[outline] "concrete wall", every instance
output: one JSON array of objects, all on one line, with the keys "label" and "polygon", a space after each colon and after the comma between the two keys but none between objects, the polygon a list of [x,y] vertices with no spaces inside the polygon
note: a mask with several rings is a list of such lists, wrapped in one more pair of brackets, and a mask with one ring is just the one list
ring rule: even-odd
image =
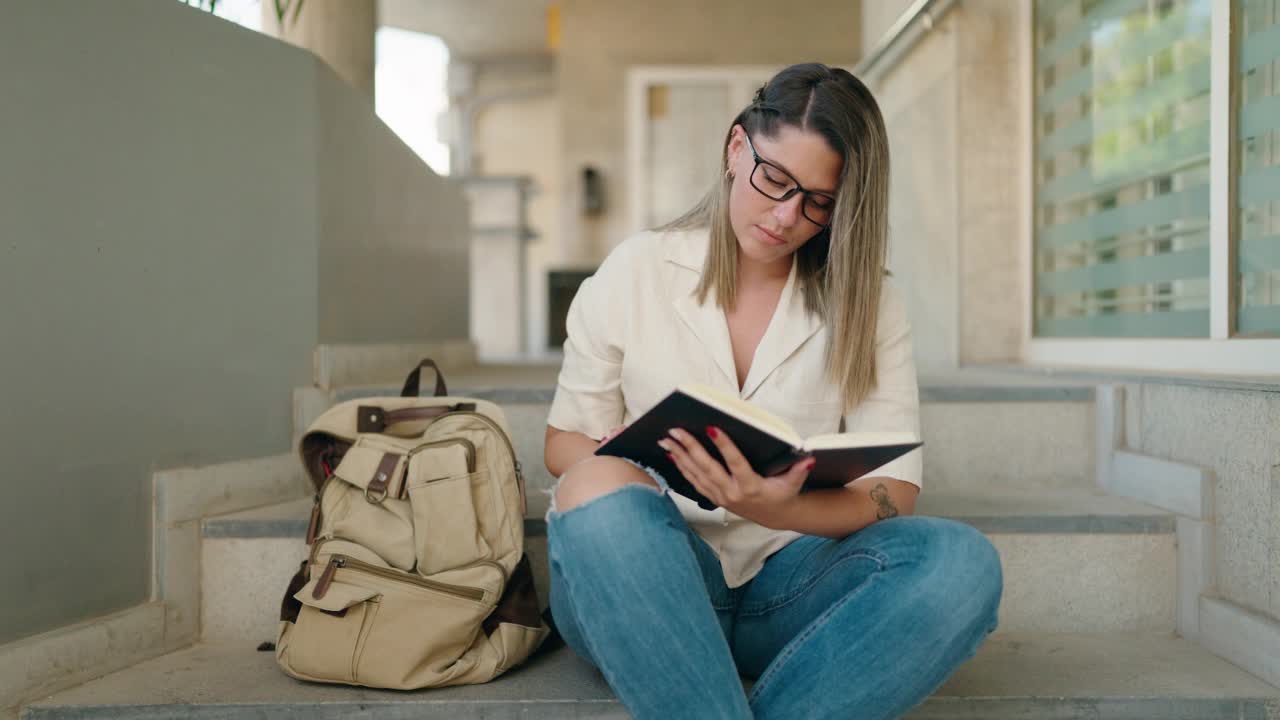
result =
[{"label": "concrete wall", "polygon": [[524,306],[528,355],[546,353],[547,327],[547,272],[561,262],[554,253],[560,248],[560,203],[562,196],[559,123],[561,119],[559,93],[555,89],[555,65],[548,56],[531,55],[516,61],[494,61],[477,63],[475,97],[534,92],[539,94],[489,103],[477,114],[473,137],[477,175],[523,175],[531,178],[535,188],[528,206],[528,223],[538,237],[526,243],[527,261]]},{"label": "concrete wall", "polygon": [[902,14],[908,10],[915,0],[872,0],[861,4],[861,46],[864,52],[870,52],[885,35]]},{"label": "concrete wall", "polygon": [[[625,106],[625,74],[627,66],[648,64],[783,65],[806,61],[851,65],[860,54],[860,2],[847,0],[819,0],[797,6],[770,0],[703,0],[696,3],[668,0],[638,3],[621,0],[566,0],[563,4],[559,75],[563,180],[561,258],[565,263],[591,266],[621,239],[626,227]],[[581,213],[580,168],[592,164],[602,172],[607,194],[607,213],[599,219],[586,219]]]},{"label": "concrete wall", "polygon": [[547,10],[556,0],[429,0],[378,0],[378,20],[381,25],[437,35],[448,45],[452,57],[463,57],[472,59],[540,53],[547,49]]},{"label": "concrete wall", "polygon": [[484,156],[483,165],[486,174],[503,175],[526,175],[532,178],[536,188],[529,202],[528,213],[529,224],[538,237],[526,243],[527,261],[524,309],[528,340],[525,351],[532,355],[545,352],[547,348],[547,272],[556,262],[550,253],[561,236],[557,202],[561,196],[558,120],[559,102],[554,94],[495,105],[478,119],[477,144]]},{"label": "concrete wall", "polygon": [[[1024,206],[1026,133],[1022,110],[1026,95],[1021,79],[1025,62],[1020,33],[1029,4],[990,0],[969,0],[957,4],[923,39],[871,84],[884,113],[890,137],[892,162],[890,265],[908,297],[915,336],[917,360],[922,372],[938,372],[969,364],[1016,361],[1021,355],[1024,295],[1023,256],[1027,248],[1020,220]],[[910,3],[897,1],[864,4],[863,46],[872,48]]]},{"label": "concrete wall", "polygon": [[1027,55],[1023,34],[1032,3],[1003,0],[966,0],[956,6],[962,29],[957,38],[957,157],[959,252],[959,363],[963,365],[1017,361],[1022,355],[1024,338],[1024,308],[1028,279],[1023,269],[1030,244],[1022,223],[1031,181],[1028,162],[1030,126],[1025,112],[1030,91],[1023,78],[1032,59]]},{"label": "concrete wall", "polygon": [[890,141],[891,168],[889,265],[909,307],[917,365],[921,373],[946,370],[958,366],[958,280],[956,271],[959,249],[957,166],[957,85],[954,64],[958,18],[953,12],[934,28],[910,54],[871,85],[883,112]]},{"label": "concrete wall", "polygon": [[1126,385],[1124,444],[1140,453],[1206,468],[1213,473],[1215,591],[1218,596],[1280,622],[1280,392],[1257,392],[1162,384]]},{"label": "concrete wall", "polygon": [[[0,437],[4,437],[4,502],[0,504],[0,544],[10,552],[0,572],[0,643],[139,603],[148,596],[151,474],[156,469],[286,452],[291,434],[291,389],[310,382],[311,351],[319,341],[465,337],[465,315],[444,326],[422,319],[442,314],[435,287],[456,287],[456,254],[406,250],[398,261],[419,263],[416,287],[407,271],[386,278],[385,266],[360,266],[349,284],[332,282],[344,241],[399,248],[461,223],[457,198],[422,166],[404,161],[388,130],[372,120],[372,109],[313,56],[176,2],[149,0],[85,3],[72,0],[13,0],[0,5],[0,336]],[[383,193],[387,183],[369,180],[385,171],[400,194]],[[352,303],[350,311],[334,305],[335,295]],[[374,316],[378,311],[400,316],[396,323]]]},{"label": "concrete wall", "polygon": [[317,65],[318,161],[319,237],[319,338],[323,343],[368,343],[468,338],[469,323],[469,225],[464,195],[456,181],[438,176],[374,115],[373,108],[325,66]]},{"label": "concrete wall", "polygon": [[275,2],[262,2],[262,30],[267,34],[311,51],[327,63],[337,74],[370,102],[374,101],[375,39],[378,24],[376,0],[311,0],[301,6],[295,19],[292,4],[287,4],[288,11],[283,26],[277,13]]}]

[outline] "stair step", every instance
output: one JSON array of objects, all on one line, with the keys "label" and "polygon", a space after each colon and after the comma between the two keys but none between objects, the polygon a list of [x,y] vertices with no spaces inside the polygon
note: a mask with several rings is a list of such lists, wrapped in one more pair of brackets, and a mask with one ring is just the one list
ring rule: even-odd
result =
[{"label": "stair step", "polygon": [[[921,422],[925,439],[924,464],[930,471],[930,490],[957,491],[993,489],[1021,490],[1031,488],[1062,489],[1091,486],[1094,469],[1094,388],[1087,383],[966,369],[946,375],[923,376],[920,380]],[[499,403],[507,414],[518,456],[522,459],[529,488],[550,488],[554,482],[544,465],[543,452],[547,414],[555,389],[559,366],[481,366],[446,372],[451,394],[475,397]],[[296,415],[300,430],[325,406],[358,398],[398,396],[399,385],[343,386],[331,391],[309,390],[299,397]]]},{"label": "stair step", "polygon": [[[23,720],[149,719],[174,717],[227,720],[267,717],[323,720],[353,717],[406,718],[629,718],[599,673],[564,647],[545,654],[487,684],[409,692],[384,691],[295,681],[278,670],[272,653],[225,645],[200,645],[134,666],[32,704],[23,710]],[[931,697],[905,716],[910,719],[986,720],[1087,717],[1120,720],[1228,720],[1273,718],[1280,707],[1280,691],[1186,640],[1158,634],[995,634]]]},{"label": "stair step", "polygon": [[[1093,398],[1093,389],[1086,387],[1010,387],[971,385],[921,385],[919,398],[922,403],[973,402],[1090,402]],[[550,404],[554,397],[555,387],[542,385],[522,386],[456,385],[450,383],[449,388],[452,395],[476,397],[499,403]],[[333,399],[337,402],[364,397],[399,397],[400,387],[378,385],[374,386],[349,386],[333,390]]]},{"label": "stair step", "polygon": [[[919,377],[920,402],[925,403],[962,402],[1091,402],[1094,397],[1094,386],[1084,381],[1050,381],[1018,375],[961,372],[953,374]],[[458,373],[446,372],[450,394],[472,396],[500,403],[507,402],[538,404],[549,404],[553,399],[559,371],[559,366],[477,366]],[[365,397],[399,396],[400,386],[378,384],[344,386],[333,390],[332,396],[335,402]],[[424,392],[430,388],[425,378],[422,385]]]},{"label": "stair step", "polygon": [[[948,518],[969,524],[987,534],[1017,533],[1022,534],[1164,534],[1176,531],[1174,514],[1131,499],[1094,492],[1066,490],[1016,493],[964,493],[922,492],[916,506],[917,514]],[[209,518],[204,521],[203,537],[208,538],[302,538],[305,534],[313,502],[310,497]],[[525,533],[534,536],[546,534],[543,514],[525,518]]]},{"label": "stair step", "polygon": [[[1175,625],[1176,569],[1175,523],[1172,514],[1131,500],[1081,491],[1049,491],[1023,494],[922,493],[916,513],[949,518],[975,526],[990,537],[1002,557],[1005,583],[999,632],[1171,631]],[[204,640],[258,642],[274,638],[280,595],[307,552],[302,542],[312,501],[304,499],[205,520],[202,548],[202,626]],[[539,516],[525,520],[526,545],[540,599],[545,607],[549,597],[544,520]]]}]

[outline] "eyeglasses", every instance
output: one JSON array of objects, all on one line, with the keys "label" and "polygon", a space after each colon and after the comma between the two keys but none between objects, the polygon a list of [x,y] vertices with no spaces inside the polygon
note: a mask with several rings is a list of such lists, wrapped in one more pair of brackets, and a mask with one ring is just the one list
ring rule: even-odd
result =
[{"label": "eyeglasses", "polygon": [[781,202],[789,199],[797,193],[803,193],[801,211],[805,218],[821,227],[825,227],[830,223],[836,199],[828,194],[804,189],[789,173],[759,156],[754,147],[749,136],[744,134],[747,146],[754,158],[755,165],[750,176],[750,183],[754,189],[770,199]]}]

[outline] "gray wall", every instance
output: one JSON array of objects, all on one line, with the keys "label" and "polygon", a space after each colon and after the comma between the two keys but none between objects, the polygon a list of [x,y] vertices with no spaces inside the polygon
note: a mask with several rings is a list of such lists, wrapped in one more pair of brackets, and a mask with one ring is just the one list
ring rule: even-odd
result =
[{"label": "gray wall", "polygon": [[[150,479],[153,470],[287,452],[291,433],[291,389],[310,383],[310,352],[321,341],[388,341],[466,337],[466,265],[461,194],[418,162],[372,115],[372,108],[311,55],[170,0],[7,0],[0,5],[0,355],[0,436],[3,440],[0,546],[9,551],[0,571],[0,643],[143,602],[149,593]],[[352,244],[383,251],[381,260],[356,260],[349,280],[337,276]]]},{"label": "gray wall", "polygon": [[317,64],[321,78],[318,89],[320,238],[320,341],[327,343],[368,343],[469,337],[469,222],[465,195],[455,181],[437,176],[373,114],[371,106],[360,98],[322,63]]}]

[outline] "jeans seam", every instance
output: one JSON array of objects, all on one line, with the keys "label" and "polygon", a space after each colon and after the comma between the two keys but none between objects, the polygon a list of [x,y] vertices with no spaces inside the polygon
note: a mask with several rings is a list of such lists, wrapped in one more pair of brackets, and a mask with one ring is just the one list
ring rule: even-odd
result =
[{"label": "jeans seam", "polygon": [[767,672],[757,680],[747,701],[751,703],[756,700],[790,658],[794,656],[804,642],[827,624],[833,614],[851,599],[853,591],[847,593],[832,605],[799,635],[791,640],[782,653],[771,662]]},{"label": "jeans seam", "polygon": [[744,606],[739,609],[739,617],[749,617],[763,615],[790,604],[798,599],[829,574],[846,560],[856,558],[865,558],[876,562],[878,571],[884,571],[886,563],[885,559],[876,554],[865,550],[862,550],[845,555],[828,565],[823,571],[809,579],[805,584],[782,597],[776,599],[761,607]]}]

